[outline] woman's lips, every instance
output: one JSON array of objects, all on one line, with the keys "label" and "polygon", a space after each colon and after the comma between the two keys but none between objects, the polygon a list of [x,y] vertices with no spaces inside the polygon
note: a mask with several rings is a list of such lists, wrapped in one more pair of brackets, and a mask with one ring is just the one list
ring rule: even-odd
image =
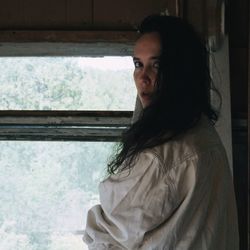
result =
[{"label": "woman's lips", "polygon": [[142,92],[140,95],[140,97],[141,101],[145,103],[149,103],[151,101],[152,97],[152,93]]},{"label": "woman's lips", "polygon": [[140,100],[144,109],[146,106],[147,108],[148,104],[149,106],[152,100],[152,95],[154,95],[150,92],[142,92],[138,93]]},{"label": "woman's lips", "polygon": [[152,93],[142,92],[141,95],[142,98],[151,98],[152,97]]}]

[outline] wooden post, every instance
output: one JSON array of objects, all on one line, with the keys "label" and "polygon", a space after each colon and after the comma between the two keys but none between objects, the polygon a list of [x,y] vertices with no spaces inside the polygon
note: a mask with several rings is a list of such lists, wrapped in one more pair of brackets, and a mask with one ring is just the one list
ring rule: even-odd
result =
[{"label": "wooden post", "polygon": [[[250,211],[250,204],[249,206],[250,198],[250,183],[249,185],[250,177],[250,154],[249,150],[250,146],[250,31],[249,33],[250,27],[250,15],[248,14],[248,21],[249,19],[248,28],[248,176],[248,215],[248,233],[247,231],[248,239],[248,249],[250,249]],[[249,11],[248,13],[250,13],[250,5],[248,2]]]}]

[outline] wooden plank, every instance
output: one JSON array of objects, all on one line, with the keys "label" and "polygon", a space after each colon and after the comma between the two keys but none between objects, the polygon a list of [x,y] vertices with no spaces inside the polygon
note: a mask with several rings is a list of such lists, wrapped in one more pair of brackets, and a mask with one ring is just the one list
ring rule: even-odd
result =
[{"label": "wooden plank", "polygon": [[81,56],[98,57],[103,56],[131,56],[133,53],[133,44],[113,43],[110,42],[100,43],[49,43],[41,42],[43,43],[0,43],[0,57],[7,57],[30,56]]},{"label": "wooden plank", "polygon": [[247,95],[248,86],[247,82],[248,76],[248,50],[245,48],[231,48],[230,51],[230,75],[231,89],[232,97],[231,95],[232,105],[232,114],[234,118],[238,118],[243,114],[247,115],[247,111],[248,93]]},{"label": "wooden plank", "polygon": [[69,27],[79,28],[83,29],[92,25],[92,0],[66,0],[66,5],[67,3],[66,10],[66,27],[71,28]]},{"label": "wooden plank", "polygon": [[3,29],[0,33],[0,43],[7,42],[19,43],[20,42],[60,42],[65,43],[65,42],[69,43],[94,42],[110,42],[129,43],[133,42],[137,39],[138,35],[135,31],[74,31],[44,30],[38,31],[32,30],[34,31],[25,30],[21,31],[15,30],[10,31],[8,30],[4,31]]},{"label": "wooden plank", "polygon": [[0,31],[0,56],[106,56],[110,55],[117,56],[125,56],[132,55],[134,43],[138,37],[138,33],[134,31]]},{"label": "wooden plank", "polygon": [[[181,0],[161,0],[157,1],[151,0],[138,0],[135,2],[131,0],[127,1],[119,0],[115,1],[111,0],[58,0],[9,0],[4,2],[0,12],[0,29],[66,29],[70,28],[77,29],[91,29],[99,27],[106,29],[115,28],[122,29],[127,28],[135,30],[135,26],[146,16],[150,14],[164,12],[168,9],[168,12],[173,15],[177,15],[177,3]],[[110,11],[103,11],[107,9]]]},{"label": "wooden plank", "polygon": [[92,23],[92,0],[52,0],[54,1],[46,0],[9,0],[5,1],[1,4],[0,15],[0,29],[66,29],[71,28],[75,29],[80,28],[90,27]]},{"label": "wooden plank", "polygon": [[238,0],[234,1],[228,1],[230,2],[229,7],[229,14],[230,42],[230,46],[233,47],[246,48],[248,47],[249,29],[249,20],[248,22],[249,14],[249,0],[242,0],[236,1]]},{"label": "wooden plank", "polygon": [[20,140],[39,141],[43,140],[50,141],[95,141],[118,141],[122,133],[130,126],[133,112],[125,111],[67,111],[0,111],[0,140]]},{"label": "wooden plank", "polygon": [[[167,9],[169,13],[175,16],[177,11],[176,6],[177,0],[157,0],[159,1],[151,0],[139,0],[135,1],[131,0],[123,1],[125,0],[115,0],[117,1],[109,0],[95,0],[93,8],[94,13],[93,14],[94,21],[93,26],[97,28],[125,29],[136,29],[137,25],[142,21],[142,19],[151,14],[156,14],[165,13]],[[108,7],[108,11],[103,11],[107,9]]]},{"label": "wooden plank", "polygon": [[44,141],[116,141],[120,138],[122,133],[126,128],[121,129],[107,128],[103,129],[97,128],[48,128],[44,127],[44,128],[39,127],[35,128],[29,127],[16,127],[8,128],[10,127],[3,128],[5,127],[0,127],[0,140],[13,140]]},{"label": "wooden plank", "polygon": [[5,1],[1,1],[0,16],[0,29],[19,28],[21,28],[23,24],[23,12],[21,4],[21,0],[9,0]]},{"label": "wooden plank", "polygon": [[46,0],[22,0],[22,5],[21,7],[23,12],[24,18],[22,27],[28,29],[33,28],[40,29],[49,28],[51,29],[61,27],[65,27],[66,25],[66,0],[52,0],[54,1]]},{"label": "wooden plank", "polygon": [[131,111],[80,111],[73,111],[55,110],[51,111],[43,110],[38,111],[26,110],[27,111],[19,110],[0,110],[0,117],[9,116],[22,117],[26,117],[30,116],[39,117],[51,116],[56,117],[66,117],[70,115],[73,116],[79,117],[83,116],[100,117],[131,117],[132,113]]},{"label": "wooden plank", "polygon": [[203,37],[205,37],[206,33],[206,19],[205,21],[206,15],[206,1],[194,0],[187,0],[186,3],[184,16],[187,21],[191,24],[192,24],[196,31]]},{"label": "wooden plank", "polygon": [[184,19],[186,19],[187,9],[187,1],[185,0],[176,0],[176,16],[178,16]]},{"label": "wooden plank", "polygon": [[246,169],[246,173],[248,173],[247,178],[247,198],[248,202],[247,207],[247,214],[248,220],[247,225],[247,229],[245,234],[247,239],[246,240],[246,248],[247,246],[249,250],[250,248],[250,236],[249,238],[250,232],[250,207],[249,203],[250,199],[250,158],[250,115],[250,3],[248,2],[248,45],[248,110],[247,115],[248,113],[248,145],[247,143],[248,150],[248,154],[247,158],[248,160],[248,164]]},{"label": "wooden plank", "polygon": [[52,127],[54,126],[58,127],[69,126],[97,126],[101,127],[106,126],[119,127],[130,126],[133,113],[134,112],[126,111],[67,111],[0,111],[0,127],[7,126],[42,126],[48,126]]}]

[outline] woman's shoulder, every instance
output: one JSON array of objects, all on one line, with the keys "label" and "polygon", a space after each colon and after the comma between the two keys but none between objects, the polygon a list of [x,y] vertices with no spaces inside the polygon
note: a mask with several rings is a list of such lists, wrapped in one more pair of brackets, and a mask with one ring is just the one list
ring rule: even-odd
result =
[{"label": "woman's shoulder", "polygon": [[213,152],[217,149],[216,151],[220,152],[224,152],[225,150],[219,136],[214,127],[206,116],[202,116],[202,117],[195,127],[190,129],[181,135],[163,144],[157,146],[151,149],[151,153],[155,155],[163,163],[165,168],[168,167],[172,167],[181,163],[193,157],[198,157],[202,154],[206,153]]}]

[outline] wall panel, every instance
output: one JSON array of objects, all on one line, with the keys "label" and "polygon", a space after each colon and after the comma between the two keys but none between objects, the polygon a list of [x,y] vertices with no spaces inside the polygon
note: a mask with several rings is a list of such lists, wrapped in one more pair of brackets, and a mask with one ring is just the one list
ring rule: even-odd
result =
[{"label": "wall panel", "polygon": [[166,8],[170,14],[175,15],[177,14],[177,4],[178,0],[146,0],[129,1],[119,0],[52,0],[6,0],[1,4],[0,17],[0,29],[51,29],[104,29],[133,30],[142,19],[149,14],[165,12]]},{"label": "wall panel", "polygon": [[7,29],[13,27],[20,28],[23,22],[23,11],[22,7],[21,0],[9,0],[7,1],[1,1],[0,16],[0,29]]},{"label": "wall panel", "polygon": [[239,1],[237,0],[230,0],[229,17],[229,32],[230,54],[230,70],[231,80],[232,98],[232,113],[233,117],[238,117],[243,115],[245,119],[247,115],[247,84],[248,72],[247,67],[248,61],[247,54],[249,30],[248,24],[249,12],[249,0],[243,0]]},{"label": "wall panel", "polygon": [[67,27],[82,28],[88,27],[92,24],[93,14],[92,4],[93,0],[67,0],[66,4],[67,6],[67,10],[66,17]]},{"label": "wall panel", "polygon": [[23,0],[22,3],[22,7],[24,15],[24,23],[25,27],[32,28],[32,27],[41,28],[48,28],[52,29],[55,27],[62,25],[64,26],[66,23],[66,1],[64,0],[54,0],[53,3],[49,0],[38,1],[30,0]]},{"label": "wall panel", "polygon": [[89,27],[92,23],[92,0],[52,0],[54,1],[46,0],[9,0],[2,2],[0,10],[0,29],[33,29],[37,30],[42,29],[66,29],[73,28],[73,29]]},{"label": "wall panel", "polygon": [[182,1],[183,3],[185,2],[186,4],[185,9],[183,15],[184,19],[186,19],[195,27],[196,31],[200,33],[203,36],[207,35],[206,34],[206,26],[205,21],[206,15],[206,11],[205,7],[206,1],[194,0],[190,0],[186,1]]},{"label": "wall panel", "polygon": [[128,29],[135,28],[141,21],[144,17],[151,14],[165,12],[167,8],[169,12],[176,15],[176,0],[158,0],[160,1],[150,0],[147,1],[143,0],[139,0],[135,1],[131,0],[126,1],[122,0],[108,0],[102,1],[104,0],[94,0],[94,26],[99,27],[107,27],[111,29],[117,28]]},{"label": "wall panel", "polygon": [[238,118],[246,118],[247,114],[247,91],[248,85],[247,87],[248,73],[248,57],[247,48],[243,48],[231,47],[230,50],[230,73],[231,77],[232,107],[232,116],[237,119]]}]

